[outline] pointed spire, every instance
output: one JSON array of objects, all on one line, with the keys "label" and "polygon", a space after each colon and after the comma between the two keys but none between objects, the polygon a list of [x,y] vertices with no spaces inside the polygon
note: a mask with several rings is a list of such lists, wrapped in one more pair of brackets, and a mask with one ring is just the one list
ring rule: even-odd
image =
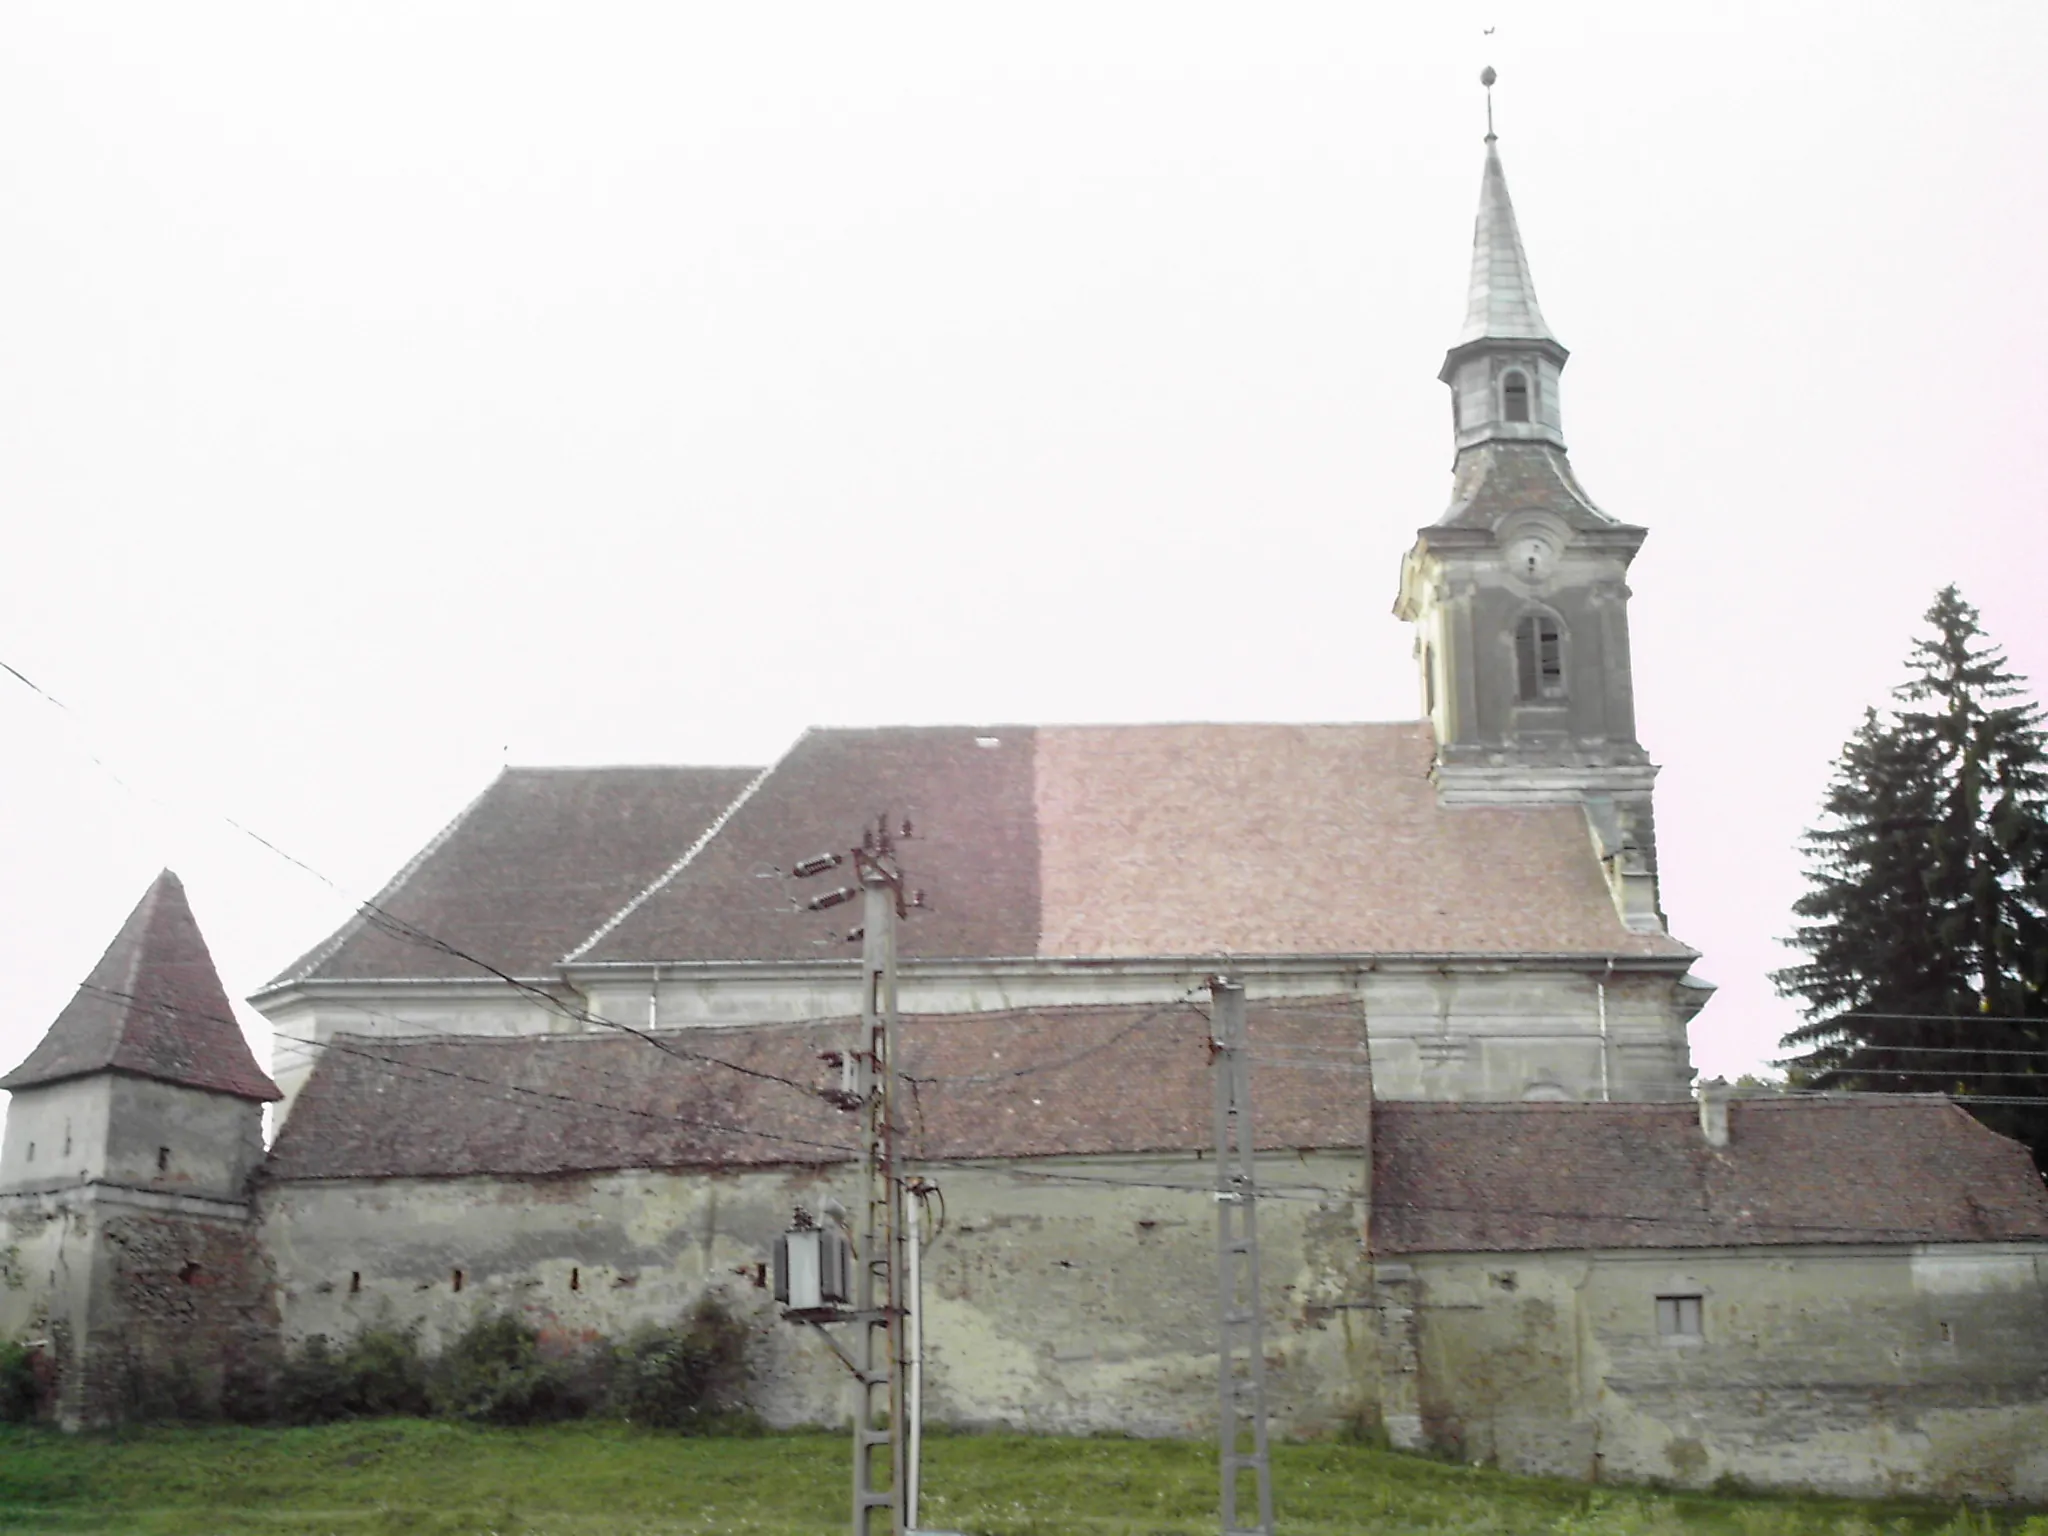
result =
[{"label": "pointed spire", "polygon": [[281,1098],[277,1087],[257,1064],[241,1032],[177,875],[166,869],[154,881],[79,990],[26,1061],[0,1081],[0,1087],[14,1091],[104,1071],[125,1072],[165,1082],[265,1101]]},{"label": "pointed spire", "polygon": [[1479,77],[1487,92],[1486,158],[1475,228],[1467,314],[1456,345],[1487,339],[1520,340],[1555,340],[1541,314],[1499,156],[1493,124],[1491,88],[1497,77],[1490,65]]}]

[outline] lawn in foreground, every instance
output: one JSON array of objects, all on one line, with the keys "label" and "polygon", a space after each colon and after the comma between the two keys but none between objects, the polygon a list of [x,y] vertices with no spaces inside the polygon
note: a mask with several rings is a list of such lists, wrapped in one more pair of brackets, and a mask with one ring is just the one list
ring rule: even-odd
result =
[{"label": "lawn in foreground", "polygon": [[[170,1428],[74,1438],[39,1430],[0,1429],[0,1531],[202,1536],[265,1532],[293,1536],[368,1536],[372,1533],[667,1536],[728,1531],[749,1536],[822,1536],[845,1531],[849,1455],[844,1437],[824,1433],[691,1440],[600,1424],[499,1431],[438,1422],[380,1421],[304,1429]],[[1829,1500],[1734,1498],[1608,1490],[1461,1468],[1352,1445],[1275,1446],[1280,1529],[1291,1536],[1408,1532],[1653,1536],[1692,1531],[1744,1536],[1852,1536],[2006,1532],[2048,1536],[2048,1517]],[[1215,1532],[1216,1479],[1209,1447],[1174,1442],[949,1435],[928,1439],[925,1524],[986,1536],[1201,1536]]]}]

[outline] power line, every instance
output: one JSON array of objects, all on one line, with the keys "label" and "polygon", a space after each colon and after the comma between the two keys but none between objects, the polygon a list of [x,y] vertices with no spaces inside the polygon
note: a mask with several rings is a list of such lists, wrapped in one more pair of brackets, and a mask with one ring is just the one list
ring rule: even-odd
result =
[{"label": "power line", "polygon": [[[1741,1226],[1791,1232],[1831,1232],[1894,1240],[1921,1231],[1915,1228],[1804,1221],[1775,1221],[1746,1218],[1734,1221],[1704,1213],[1696,1217],[1657,1213],[1549,1209],[1524,1206],[1469,1205],[1392,1201],[1376,1198],[1363,1190],[1316,1184],[1260,1182],[1260,1197],[1372,1205],[1374,1211],[1395,1210],[1420,1214],[1480,1215],[1612,1222],[1693,1228]],[[929,1159],[926,1166],[952,1168],[1041,1181],[1149,1189],[1214,1197],[1207,1185],[1021,1168],[973,1159]]]},{"label": "power line", "polygon": [[1970,1012],[1965,1014],[1935,1014],[1890,1013],[1859,1010],[1831,1016],[1822,1023],[1831,1023],[1844,1019],[1867,1019],[1893,1021],[1942,1022],[1946,1023],[1993,1022],[2025,1023],[2040,1027],[2048,1027],[2048,1015],[2013,1015]]},{"label": "power line", "polygon": [[904,1081],[920,1086],[976,1084],[998,1082],[1065,1068],[1109,1049],[1164,1015],[1177,1009],[1199,1012],[1191,1007],[1189,1000],[1196,988],[1192,988],[1180,998],[1156,1006],[1104,1039],[1060,1059],[999,1072],[948,1076],[902,1074]]},{"label": "power line", "polygon": [[[402,1060],[358,1043],[366,1037],[342,1036],[321,1041],[274,1031],[275,1038],[375,1061],[396,1071],[459,1080],[506,1093],[512,1093],[557,1104],[649,1119],[668,1125],[684,1125],[851,1154],[859,1149],[847,1143],[826,1142],[729,1123],[645,1109],[598,1099],[533,1088],[413,1060]],[[112,1000],[133,1003],[174,1016],[240,1027],[234,1019],[183,1007],[128,992],[86,983],[79,989]],[[418,1036],[420,1042],[439,1043],[458,1036]],[[547,1041],[549,1036],[525,1036],[524,1040]]]},{"label": "power line", "polygon": [[[224,812],[214,811],[218,819],[233,830],[317,880],[353,904],[357,914],[378,931],[469,964],[572,1022],[617,1030],[676,1056],[707,1062],[746,1076],[776,1082],[813,1096],[822,1096],[821,1090],[785,1077],[688,1050],[628,1024],[567,1004],[545,988],[512,975],[497,966],[367,900],[359,900],[328,875]],[[77,712],[2,660],[0,666],[56,709],[77,721]],[[137,791],[90,751],[91,760],[132,795]]]}]

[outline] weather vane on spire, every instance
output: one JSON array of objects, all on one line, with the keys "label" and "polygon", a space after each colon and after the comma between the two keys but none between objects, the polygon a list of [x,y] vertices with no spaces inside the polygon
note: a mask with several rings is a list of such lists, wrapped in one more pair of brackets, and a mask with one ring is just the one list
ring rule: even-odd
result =
[{"label": "weather vane on spire", "polygon": [[1497,79],[1497,74],[1492,65],[1484,66],[1479,76],[1480,82],[1486,90],[1487,127],[1486,142],[1490,144],[1495,141],[1491,89]]}]

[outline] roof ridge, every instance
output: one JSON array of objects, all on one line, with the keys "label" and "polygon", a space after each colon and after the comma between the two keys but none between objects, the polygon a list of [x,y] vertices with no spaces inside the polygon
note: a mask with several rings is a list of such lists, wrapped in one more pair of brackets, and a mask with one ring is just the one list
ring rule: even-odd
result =
[{"label": "roof ridge", "polygon": [[144,957],[150,946],[150,939],[160,908],[160,898],[166,879],[176,884],[182,892],[182,881],[166,866],[151,884],[139,905],[144,908],[138,941],[133,947],[121,985],[124,998],[120,1001],[117,1028],[109,1052],[117,1057],[125,1045],[140,1001],[139,987]]},{"label": "roof ridge", "polygon": [[502,765],[499,773],[449,820],[370,900],[357,903],[354,911],[325,943],[315,948],[260,989],[263,993],[304,980],[332,958],[368,924],[367,913],[374,908],[382,908],[414,877],[433,854],[439,850],[513,769]]},{"label": "roof ridge", "polygon": [[703,773],[757,772],[757,765],[736,763],[728,764],[673,763],[647,761],[591,764],[575,764],[571,763],[506,765],[501,766],[501,775],[513,773],[580,773],[634,771],[657,771]]},{"label": "roof ridge", "polygon": [[[777,761],[761,769],[739,794],[699,835],[677,860],[658,878],[624,905],[581,942],[564,955],[559,963],[565,965],[572,963],[597,944],[687,868],[796,748],[794,742]],[[799,743],[813,733],[809,728],[798,739]]]}]

